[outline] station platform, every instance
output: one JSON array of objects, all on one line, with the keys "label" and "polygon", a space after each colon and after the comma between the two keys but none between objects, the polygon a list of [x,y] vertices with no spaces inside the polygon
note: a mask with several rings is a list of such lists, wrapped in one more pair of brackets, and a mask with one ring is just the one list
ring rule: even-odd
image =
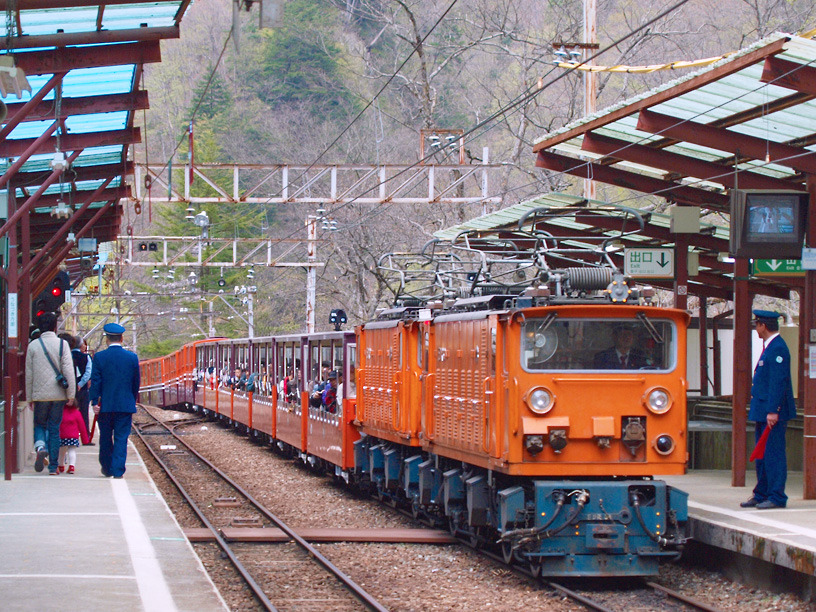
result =
[{"label": "station platform", "polygon": [[127,471],[123,480],[101,477],[97,456],[98,446],[89,446],[78,448],[77,474],[49,476],[47,469],[37,474],[29,464],[9,481],[0,481],[0,540],[2,547],[0,558],[0,606],[4,611],[57,610],[110,611],[226,611],[227,607],[150,477],[132,443],[128,453]]},{"label": "station platform", "polygon": [[[803,472],[789,472],[786,489],[788,503],[785,509],[760,510],[740,507],[740,503],[751,497],[756,481],[755,472],[751,469],[746,473],[746,487],[731,487],[731,470],[693,470],[683,476],[660,477],[671,485],[689,493],[689,535],[695,542],[705,546],[705,553],[710,564],[744,582],[748,581],[759,586],[781,590],[794,590],[805,600],[816,601],[816,500],[803,500]],[[718,550],[728,554],[710,554]]]}]

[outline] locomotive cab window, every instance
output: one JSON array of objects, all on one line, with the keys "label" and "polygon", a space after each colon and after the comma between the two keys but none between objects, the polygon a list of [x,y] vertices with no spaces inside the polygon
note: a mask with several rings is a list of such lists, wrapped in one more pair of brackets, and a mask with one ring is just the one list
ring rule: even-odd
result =
[{"label": "locomotive cab window", "polygon": [[671,321],[663,319],[554,319],[550,317],[542,319],[528,319],[523,326],[521,365],[528,371],[588,370],[613,370],[617,371],[648,370],[669,371],[676,364],[676,329]]}]

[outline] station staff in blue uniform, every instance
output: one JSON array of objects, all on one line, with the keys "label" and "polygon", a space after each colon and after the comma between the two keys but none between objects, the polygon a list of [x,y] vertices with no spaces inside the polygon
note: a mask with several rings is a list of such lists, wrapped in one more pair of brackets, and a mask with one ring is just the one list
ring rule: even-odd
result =
[{"label": "station staff in blue uniform", "polygon": [[100,435],[99,442],[99,460],[103,476],[107,477],[122,478],[125,472],[128,438],[132,424],[132,416],[136,411],[140,382],[139,360],[136,354],[123,348],[122,341],[125,328],[117,323],[109,323],[103,327],[108,347],[94,356],[94,366],[91,379],[90,399],[99,424]]},{"label": "station staff in blue uniform", "polygon": [[758,441],[766,427],[771,428],[767,441],[764,458],[756,461],[757,484],[750,499],[742,503],[740,507],[754,507],[761,509],[784,508],[787,503],[785,488],[787,473],[785,438],[788,421],[796,416],[791,377],[791,360],[788,347],[779,334],[779,313],[765,310],[753,310],[757,334],[764,341],[764,349],[757,364],[753,378],[748,419],[756,422],[755,437]]}]

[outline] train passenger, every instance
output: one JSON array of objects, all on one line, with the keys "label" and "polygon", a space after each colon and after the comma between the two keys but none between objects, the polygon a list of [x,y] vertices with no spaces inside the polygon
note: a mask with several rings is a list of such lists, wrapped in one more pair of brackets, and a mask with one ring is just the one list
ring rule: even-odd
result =
[{"label": "train passenger", "polygon": [[325,361],[322,363],[321,378],[314,382],[309,402],[312,407],[318,408],[322,407],[322,394],[328,383],[328,377],[331,372],[331,367],[330,362]]},{"label": "train passenger", "polygon": [[332,371],[328,373],[325,387],[321,394],[321,407],[326,411],[333,414],[337,412],[337,392],[338,386],[342,381],[342,375],[336,371]]},{"label": "train passenger", "polygon": [[236,369],[236,376],[237,378],[235,382],[234,389],[241,391],[246,391],[247,381],[248,381],[247,372],[248,371],[244,368],[240,369]]},{"label": "train passenger", "polygon": [[631,327],[624,325],[616,325],[613,330],[613,338],[614,346],[596,354],[594,358],[594,369],[639,369],[648,365],[645,354],[640,349],[633,347],[634,341],[634,331]]},{"label": "train passenger", "polygon": [[260,383],[259,374],[253,371],[246,380],[245,386],[245,390],[249,393],[254,393],[259,391]]}]

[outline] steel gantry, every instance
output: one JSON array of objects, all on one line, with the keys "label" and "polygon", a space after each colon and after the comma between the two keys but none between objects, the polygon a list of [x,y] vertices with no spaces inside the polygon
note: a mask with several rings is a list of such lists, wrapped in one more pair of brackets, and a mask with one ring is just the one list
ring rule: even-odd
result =
[{"label": "steel gantry", "polygon": [[[316,269],[325,265],[317,260],[318,224],[327,219],[326,215],[350,205],[414,204],[482,204],[485,213],[488,206],[500,204],[502,197],[490,194],[489,172],[499,166],[488,163],[489,152],[485,147],[479,164],[466,164],[461,154],[459,164],[368,165],[364,164],[306,165],[269,164],[204,164],[184,163],[183,171],[174,173],[171,165],[135,164],[135,206],[150,210],[153,202],[189,204],[188,214],[193,215],[195,204],[235,204],[276,205],[291,204],[316,207],[317,214],[305,213],[305,236],[301,238],[273,239],[213,238],[205,235],[180,237],[123,235],[119,237],[120,251],[126,253],[123,264],[135,266],[192,267],[300,267],[306,269],[306,327],[310,333],[315,331]],[[306,262],[285,261],[295,247],[304,243],[306,247]],[[192,183],[197,180],[206,184],[204,188],[197,187],[196,192],[206,191],[208,195],[193,195]]]}]

